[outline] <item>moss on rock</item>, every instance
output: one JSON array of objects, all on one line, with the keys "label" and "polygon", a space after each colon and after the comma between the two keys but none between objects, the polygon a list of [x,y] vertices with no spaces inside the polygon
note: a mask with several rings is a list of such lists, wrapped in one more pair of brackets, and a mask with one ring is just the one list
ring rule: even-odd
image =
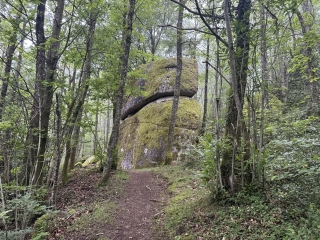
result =
[{"label": "moss on rock", "polygon": [[49,236],[50,226],[53,225],[57,213],[53,212],[50,212],[43,215],[39,218],[36,221],[33,228],[32,239],[34,240],[38,239],[38,240],[42,239],[45,240]]},{"label": "moss on rock", "polygon": [[[175,83],[176,75],[176,68],[177,58],[170,58],[168,59],[161,59],[150,63],[145,65],[146,71],[148,78],[146,82],[145,89],[145,97],[149,97],[156,92],[160,91],[164,88],[175,90],[173,88]],[[181,91],[183,96],[183,92],[191,92],[193,93],[192,97],[197,92],[198,86],[198,73],[197,62],[193,59],[184,58],[183,60],[181,80]]]},{"label": "moss on rock", "polygon": [[[121,112],[121,118],[122,120],[138,111],[147,104],[163,97],[174,95],[174,88],[176,76],[176,58],[171,58],[167,59],[160,59],[141,66],[140,68],[144,75],[140,75],[140,77],[134,77],[130,80],[128,85],[131,90],[131,95],[127,91],[127,97]],[[197,62],[193,59],[184,58],[183,61],[181,81],[180,92],[180,96],[191,97],[195,95],[198,89],[198,71]]]},{"label": "moss on rock", "polygon": [[[135,168],[142,168],[160,165],[163,163],[166,145],[171,114],[172,101],[173,97],[169,97],[159,99],[147,105],[138,112],[121,123],[120,129],[119,150],[120,161],[117,166],[124,169]],[[172,151],[174,159],[181,153],[182,145],[187,145],[193,141],[197,134],[201,111],[199,103],[195,100],[184,97],[180,97],[179,106],[176,122],[174,144]]]},{"label": "moss on rock", "polygon": [[94,164],[98,162],[99,160],[99,158],[95,156],[91,156],[89,157],[82,163],[82,167],[86,167],[90,164]]}]

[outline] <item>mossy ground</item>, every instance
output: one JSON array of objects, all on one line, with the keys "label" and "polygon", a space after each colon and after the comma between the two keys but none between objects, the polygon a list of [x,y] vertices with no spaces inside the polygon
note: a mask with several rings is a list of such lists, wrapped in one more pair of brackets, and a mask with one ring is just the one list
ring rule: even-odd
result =
[{"label": "mossy ground", "polygon": [[315,204],[311,204],[303,209],[296,207],[301,203],[292,202],[284,196],[277,194],[278,189],[274,192],[274,188],[270,186],[264,191],[260,188],[253,186],[242,191],[236,196],[221,200],[214,200],[208,188],[204,186],[201,177],[201,161],[191,167],[190,164],[179,163],[174,166],[167,166],[156,168],[156,172],[161,174],[167,178],[169,182],[169,186],[168,191],[169,199],[162,216],[158,221],[159,227],[163,223],[161,230],[165,232],[169,235],[168,239],[191,240],[204,240],[223,239],[227,240],[242,239],[250,239],[254,240],[267,239],[275,240],[280,239],[320,239],[320,211]]},{"label": "mossy ground", "polygon": [[203,223],[207,221],[211,221],[213,215],[211,210],[207,207],[210,205],[210,193],[206,187],[201,184],[199,174],[196,170],[188,169],[182,164],[178,164],[173,166],[166,166],[155,168],[155,172],[161,174],[168,179],[169,184],[168,191],[169,198],[168,203],[164,210],[164,214],[158,221],[159,225],[164,222],[165,223],[161,230],[165,232],[169,235],[169,239],[203,239],[204,234],[203,231],[207,230]]}]

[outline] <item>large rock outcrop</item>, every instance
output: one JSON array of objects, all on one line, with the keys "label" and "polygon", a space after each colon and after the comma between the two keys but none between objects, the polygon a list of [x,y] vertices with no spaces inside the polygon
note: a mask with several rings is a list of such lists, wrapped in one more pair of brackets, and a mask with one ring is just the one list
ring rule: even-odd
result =
[{"label": "large rock outcrop", "polygon": [[[137,96],[128,96],[126,102],[122,108],[121,115],[122,120],[138,111],[143,108],[143,106],[160,98],[174,95],[174,87],[176,75],[176,58],[171,58],[169,59],[162,59],[155,61],[142,66],[142,70],[146,77],[147,78],[132,79],[129,82],[133,89],[138,88],[142,90],[141,94]],[[180,96],[191,97],[195,95],[198,89],[198,75],[197,62],[192,59],[183,59],[183,69],[181,79]]]},{"label": "large rock outcrop", "polygon": [[[150,167],[159,165],[163,163],[168,133],[168,129],[170,121],[176,70],[176,58],[158,60],[142,66],[142,69],[145,74],[143,78],[130,80],[130,85],[143,91],[137,96],[129,96],[122,109],[122,122],[120,126],[119,151],[119,160],[118,167],[124,169]],[[175,139],[173,149],[172,149],[174,157],[178,157],[182,153],[183,149],[194,141],[197,135],[201,109],[199,103],[195,100],[190,98],[197,92],[198,73],[196,60],[188,59],[183,59],[183,64],[181,84],[181,92],[175,130]]]}]

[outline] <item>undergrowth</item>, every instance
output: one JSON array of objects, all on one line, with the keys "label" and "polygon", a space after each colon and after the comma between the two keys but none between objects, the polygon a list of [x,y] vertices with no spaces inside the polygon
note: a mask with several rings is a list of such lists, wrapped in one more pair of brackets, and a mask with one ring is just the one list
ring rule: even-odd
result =
[{"label": "undergrowth", "polygon": [[319,140],[320,118],[311,116],[307,117],[296,110],[287,116],[278,117],[276,121],[268,121],[266,132],[266,141],[263,151],[263,172],[260,178],[264,181],[257,181],[245,187],[234,196],[227,196],[223,198],[215,198],[217,171],[215,159],[216,147],[225,147],[218,144],[211,138],[204,138],[201,146],[195,147],[185,161],[174,166],[159,168],[160,172],[169,179],[170,185],[169,191],[172,196],[165,210],[164,222],[171,239],[289,239],[320,239],[320,144]]},{"label": "undergrowth", "polygon": [[[124,187],[129,178],[128,172],[122,171],[115,171],[110,180],[105,186],[99,186],[100,175],[98,167],[91,169],[78,169],[71,174],[69,183],[66,186],[62,186],[59,190],[57,205],[58,209],[54,214],[47,214],[37,220],[34,227],[33,239],[47,239],[49,235],[51,239],[58,239],[62,240],[71,239],[98,239],[99,234],[106,224],[111,224],[117,210],[117,199],[124,189]],[[103,239],[101,236],[99,239]]]},{"label": "undergrowth", "polygon": [[280,184],[271,181],[263,190],[260,186],[252,186],[242,190],[239,194],[231,199],[225,200],[213,200],[209,190],[205,186],[202,181],[198,170],[187,168],[185,164],[181,163],[175,166],[167,166],[159,168],[156,171],[160,173],[168,179],[169,183],[169,192],[170,198],[164,212],[164,216],[157,221],[161,222],[165,222],[165,229],[168,233],[171,239],[179,239],[183,240],[196,239],[293,239],[320,239],[320,217],[319,202],[314,201],[303,204],[299,203],[297,197],[304,194],[303,189],[300,189],[301,193],[294,197],[294,193],[287,192],[283,197],[280,192]]}]

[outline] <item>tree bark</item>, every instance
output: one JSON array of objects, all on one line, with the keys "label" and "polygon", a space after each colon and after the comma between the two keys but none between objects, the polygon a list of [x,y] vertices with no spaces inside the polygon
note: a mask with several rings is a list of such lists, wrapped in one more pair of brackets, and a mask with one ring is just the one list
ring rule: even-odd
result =
[{"label": "tree bark", "polygon": [[[11,38],[6,52],[5,61],[4,77],[2,79],[1,91],[0,96],[0,123],[2,123],[3,119],[3,114],[5,110],[5,105],[8,89],[10,77],[10,75],[12,68],[12,61],[14,53],[16,48],[17,40],[17,34],[16,30],[15,30]],[[0,135],[1,144],[0,148],[2,159],[0,169],[0,173],[3,173],[4,181],[5,183],[9,183],[10,175],[9,162],[8,155],[8,151],[9,131],[11,130],[6,129],[6,130],[1,132]]]},{"label": "tree bark", "polygon": [[62,149],[61,150],[62,143],[61,134],[62,126],[61,128],[62,122],[62,121],[59,96],[60,95],[56,94],[56,114],[57,118],[56,129],[56,135],[57,139],[56,144],[57,150],[56,155],[56,159],[54,169],[54,177],[52,189],[52,193],[51,204],[54,205],[55,205],[56,201],[56,197],[58,182],[60,165],[61,161]]},{"label": "tree bark", "polygon": [[[303,37],[304,35],[305,41],[305,53],[308,58],[307,65],[306,73],[307,81],[310,82],[311,97],[312,105],[312,112],[315,116],[319,114],[319,109],[318,104],[319,106],[318,85],[318,77],[316,72],[314,69],[316,68],[315,63],[315,58],[312,47],[313,48],[315,46],[311,46],[308,42],[307,36],[311,29],[311,24],[306,24],[302,15],[300,11],[297,8],[296,13],[297,15],[301,26]],[[310,0],[306,0],[303,5],[304,11],[312,15],[312,6],[311,2],[308,1]]]},{"label": "tree bark", "polygon": [[[70,152],[70,156],[69,171],[71,171],[74,167],[76,163],[76,158],[79,151],[77,150],[81,147],[79,146],[80,138],[80,133],[81,128],[79,124],[77,124],[74,126],[74,130],[72,136],[72,143]],[[82,119],[83,109],[82,107],[82,110],[77,121],[77,123],[80,123]]]},{"label": "tree bark", "polygon": [[121,56],[120,85],[119,83],[118,93],[115,104],[115,109],[113,125],[110,140],[108,145],[107,154],[102,176],[101,183],[105,183],[110,177],[113,162],[117,161],[117,150],[119,136],[120,126],[120,120],[122,104],[123,104],[124,90],[126,82],[127,77],[129,56],[132,39],[132,34],[133,20],[135,9],[136,0],[129,0],[129,7],[123,32],[122,40],[122,44],[124,51]]},{"label": "tree bark", "polygon": [[[169,128],[168,133],[168,140],[166,148],[165,156],[165,160],[164,163],[166,164],[170,164],[173,159],[172,153],[172,149],[174,141],[174,133],[179,103],[180,91],[181,74],[182,70],[182,42],[183,34],[181,28],[182,30],[183,18],[183,7],[179,6],[178,18],[177,27],[177,62],[176,75],[174,91],[174,96],[172,106],[171,116]],[[183,2],[183,0],[180,0],[181,5]]]},{"label": "tree bark", "polygon": [[48,133],[50,116],[54,90],[53,83],[55,80],[55,74],[59,58],[60,57],[58,52],[60,45],[59,39],[61,30],[64,7],[64,0],[58,0],[53,22],[51,41],[47,56],[46,55],[46,40],[44,26],[45,20],[46,0],[41,0],[38,5],[37,9],[36,26],[37,51],[36,62],[36,74],[35,91],[26,142],[28,143],[28,152],[25,157],[25,175],[26,179],[25,183],[34,184],[42,184],[43,176],[44,157],[46,150],[46,146],[48,138]]},{"label": "tree bark", "polygon": [[[261,42],[260,46],[261,56],[261,70],[262,72],[261,77],[262,75],[261,83],[262,81],[261,88],[262,93],[261,100],[261,115],[259,139],[258,154],[258,165],[260,165],[262,160],[262,156],[264,143],[264,117],[265,109],[267,106],[269,101],[268,98],[268,92],[267,90],[269,86],[269,75],[267,67],[267,47],[266,42],[267,34],[266,36],[267,25],[266,27],[267,21],[267,16],[265,11],[265,7],[261,4],[260,6],[261,36]],[[258,178],[264,182],[263,175],[260,171],[258,174]],[[253,170],[253,178],[254,180],[255,169],[254,167]]]},{"label": "tree bark", "polygon": [[204,135],[204,134],[206,130],[207,118],[207,114],[208,96],[208,88],[209,70],[209,63],[210,45],[210,41],[208,37],[207,42],[206,57],[205,74],[204,97],[203,114],[202,122],[201,127],[199,133],[200,135]]},{"label": "tree bark", "polygon": [[[222,75],[217,72],[215,76],[215,99],[214,103],[215,123],[215,138],[217,143],[221,140],[220,137],[220,113],[221,99],[222,79]],[[221,191],[223,188],[222,178],[221,171],[221,160],[220,158],[221,154],[221,150],[217,145],[216,147],[216,152],[215,150],[216,155],[215,158],[217,166],[218,172],[218,182],[216,183]],[[219,51],[216,51],[216,69],[220,71],[221,68],[220,61]],[[218,38],[216,39],[216,46],[218,50],[220,46]]]},{"label": "tree bark", "polygon": [[[221,169],[222,178],[224,187],[233,194],[251,180],[250,175],[250,170],[249,166],[245,172],[243,171],[245,167],[244,164],[249,158],[249,136],[245,124],[243,114],[243,107],[245,92],[247,81],[247,76],[249,53],[249,45],[250,41],[249,36],[250,26],[249,17],[250,19],[251,1],[249,0],[239,0],[237,11],[236,20],[240,26],[235,29],[235,40],[233,40],[231,29],[231,24],[229,6],[229,2],[225,1],[224,7],[226,27],[227,31],[230,67],[231,71],[231,82],[232,92],[229,94],[226,121],[226,130],[225,134],[227,139],[229,139],[232,146],[231,150],[229,149],[224,149],[223,158]],[[245,150],[245,154],[243,156],[243,150]],[[236,158],[241,160],[236,162]],[[233,45],[233,41],[235,41],[235,46]],[[235,166],[240,163],[240,166]]]},{"label": "tree bark", "polygon": [[26,184],[31,184],[37,181],[39,176],[34,175],[36,163],[42,160],[40,154],[40,146],[42,143],[42,151],[44,142],[41,142],[41,136],[44,136],[45,132],[42,132],[42,127],[40,124],[43,118],[41,116],[43,109],[42,103],[45,102],[42,95],[44,92],[44,86],[42,82],[46,80],[46,65],[45,44],[46,40],[44,32],[45,10],[46,4],[46,0],[41,0],[37,8],[36,27],[36,44],[37,48],[36,63],[36,71],[35,90],[28,130],[27,139],[26,139],[28,150],[25,157],[25,171],[24,175]]}]

